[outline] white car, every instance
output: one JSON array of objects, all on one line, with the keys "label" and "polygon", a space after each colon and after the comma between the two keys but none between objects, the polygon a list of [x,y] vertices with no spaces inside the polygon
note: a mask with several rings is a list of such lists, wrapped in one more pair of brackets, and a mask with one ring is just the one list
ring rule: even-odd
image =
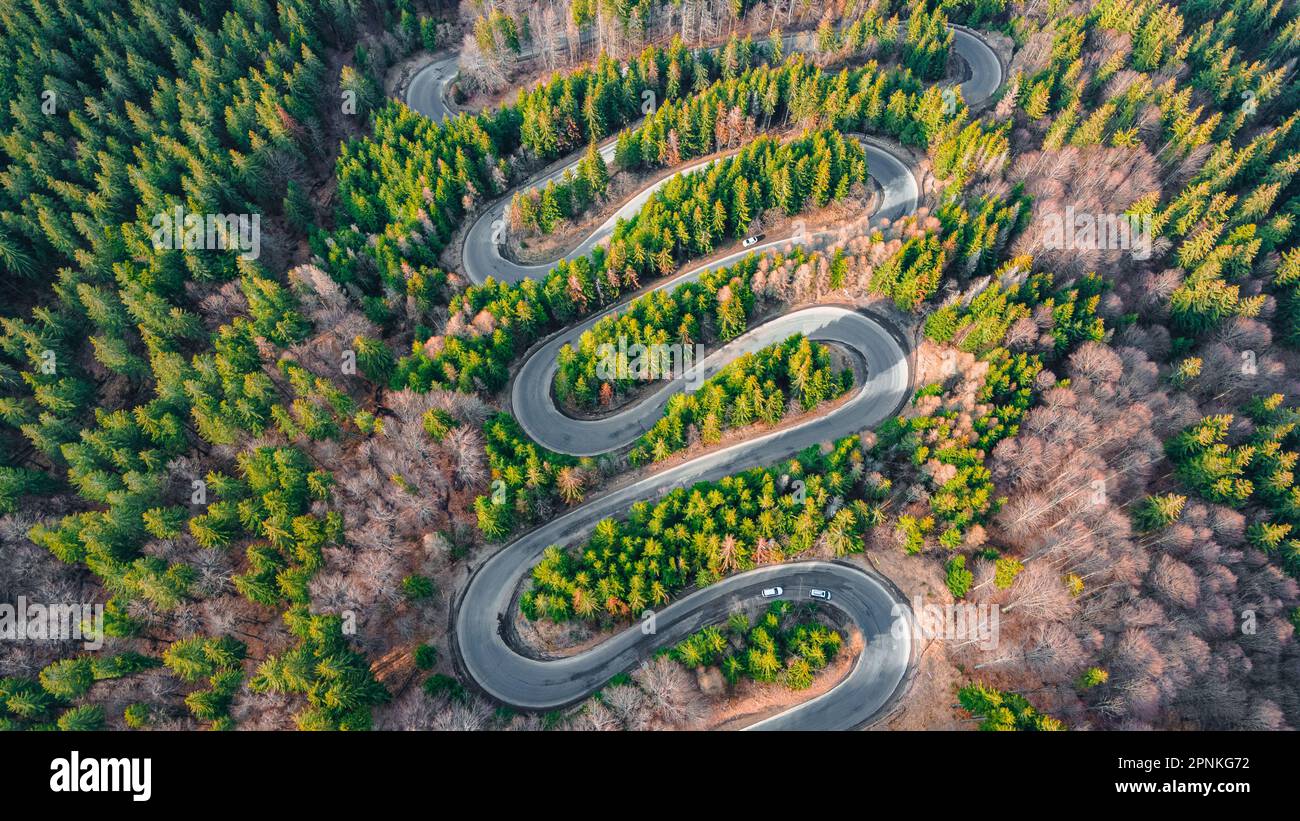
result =
[{"label": "white car", "polygon": [[742,247],[751,247],[763,238],[764,234],[759,234],[757,235],[750,236],[742,242]]},{"label": "white car", "polygon": [[810,597],[827,601],[831,600],[831,594],[829,590],[813,588],[809,592]]},{"label": "white car", "polygon": [[778,586],[776,587],[766,588],[762,590],[761,594],[763,598],[769,598],[781,596],[783,593],[783,588]]}]

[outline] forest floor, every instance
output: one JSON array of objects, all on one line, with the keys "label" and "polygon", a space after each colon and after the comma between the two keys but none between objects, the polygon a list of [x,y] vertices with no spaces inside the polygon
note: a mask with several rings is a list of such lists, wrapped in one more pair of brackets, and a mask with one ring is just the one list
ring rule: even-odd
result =
[{"label": "forest floor", "polygon": [[[969,724],[963,724],[955,709],[957,688],[966,680],[963,672],[949,660],[944,642],[939,639],[919,644],[917,666],[909,690],[893,710],[870,728],[879,730],[970,729]],[[872,569],[888,578],[903,592],[909,603],[919,598],[927,603],[947,603],[953,599],[945,584],[942,564],[925,556],[907,555],[898,544],[890,544],[892,533],[879,528],[870,541],[864,560]]]}]

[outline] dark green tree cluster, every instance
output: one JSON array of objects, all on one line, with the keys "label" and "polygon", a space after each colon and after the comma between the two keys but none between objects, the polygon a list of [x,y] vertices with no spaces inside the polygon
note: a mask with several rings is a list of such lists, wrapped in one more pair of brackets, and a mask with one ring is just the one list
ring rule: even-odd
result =
[{"label": "dark green tree cluster", "polygon": [[770,604],[752,626],[744,612],[733,613],[723,628],[711,626],[691,635],[671,649],[672,657],[690,669],[718,665],[727,681],[733,685],[744,676],[759,682],[778,682],[793,690],[804,690],[812,686],[816,674],[834,659],[843,643],[841,633],[816,620],[815,616],[785,600],[779,600]]},{"label": "dark green tree cluster", "polygon": [[[934,162],[936,176],[947,181],[954,191],[960,191],[977,172],[1002,167],[1010,157],[1010,121],[998,126],[986,125],[982,119],[970,123],[933,146],[931,156]],[[959,205],[962,200],[952,197],[944,205]],[[978,250],[986,250],[981,244]],[[988,202],[993,198],[988,198],[983,201]]]},{"label": "dark green tree cluster", "polygon": [[106,609],[106,632],[115,636],[130,635],[136,627],[125,615],[127,603],[139,598],[166,612],[186,599],[193,573],[186,564],[168,564],[159,558],[139,553],[154,529],[170,529],[185,513],[169,512],[167,502],[178,496],[166,470],[167,461],[187,448],[183,419],[171,411],[153,411],[156,406],[140,406],[133,412],[96,410],[97,428],[83,431],[81,441],[65,444],[61,450],[68,464],[68,478],[86,501],[105,508],[85,510],[65,516],[53,527],[37,523],[28,536],[68,564],[83,564],[100,578],[112,597]]},{"label": "dark green tree cluster", "polygon": [[959,554],[951,557],[945,565],[945,584],[955,599],[963,599],[969,591],[974,580],[973,573],[966,566],[966,555]]},{"label": "dark green tree cluster", "polygon": [[1097,15],[1097,25],[1130,34],[1133,38],[1132,64],[1135,69],[1144,72],[1157,70],[1171,61],[1180,57],[1180,44],[1184,20],[1175,7],[1156,0],[1104,0],[1094,7],[1093,13]]},{"label": "dark green tree cluster", "polygon": [[729,363],[692,393],[678,393],[668,401],[663,416],[634,445],[629,455],[633,464],[662,460],[691,444],[691,428],[696,431],[700,441],[707,445],[717,444],[726,429],[758,423],[777,425],[793,405],[807,412],[822,402],[838,397],[852,385],[853,375],[849,368],[837,372],[832,369],[829,349],[796,333],[784,341],[744,355]]},{"label": "dark green tree cluster", "polygon": [[227,549],[247,536],[257,540],[246,548],[247,571],[232,578],[236,588],[249,600],[267,606],[276,606],[284,599],[299,605],[311,601],[307,583],[324,562],[323,546],[342,541],[342,516],[331,510],[320,516],[312,512],[313,503],[328,501],[333,480],[329,472],[313,469],[307,455],[293,447],[263,447],[241,453],[237,460],[239,478],[212,472],[206,478],[209,491],[218,498],[207,506],[206,512],[189,520],[189,529],[198,544],[207,549]]},{"label": "dark green tree cluster", "polygon": [[0,466],[0,515],[12,513],[18,509],[20,499],[24,496],[42,494],[54,489],[56,484],[50,475],[43,471],[22,467]]},{"label": "dark green tree cluster", "polygon": [[[786,143],[765,136],[755,139],[734,155],[710,165],[707,169],[673,179],[654,194],[634,219],[619,223],[613,234],[603,267],[627,280],[629,270],[636,278],[669,273],[684,259],[709,253],[729,238],[744,238],[753,222],[769,209],[780,209],[790,215],[846,198],[852,185],[865,182],[867,174],[866,155],[858,143],[829,128],[807,132]],[[583,294],[589,300],[597,294]]]},{"label": "dark green tree cluster", "polygon": [[1077,80],[1082,68],[1081,54],[1090,22],[1084,17],[1066,17],[1055,21],[1056,34],[1047,65],[1028,77],[1017,72],[1008,87],[1008,93],[1016,93],[1016,102],[1030,120],[1039,120],[1051,113],[1065,108],[1078,94]]},{"label": "dark green tree cluster", "polygon": [[61,659],[48,665],[40,671],[36,680],[22,677],[0,677],[0,730],[97,730],[103,727],[103,711],[95,705],[74,703],[88,693],[96,681],[120,678],[157,667],[162,663],[156,658],[129,651],[106,657],[81,656]]},{"label": "dark green tree cluster", "polygon": [[[926,336],[937,343],[951,343],[963,351],[981,356],[1002,344],[1008,330],[1018,319],[1033,317],[1035,310],[1051,316],[1051,325],[1042,331],[1053,338],[1053,355],[1057,358],[1086,340],[1101,341],[1105,333],[1104,323],[1097,313],[1101,297],[1109,287],[1106,281],[1094,274],[1080,278],[1069,288],[1055,288],[1053,274],[1039,271],[1010,287],[1004,287],[999,276],[964,305],[950,304],[940,307],[927,316],[924,327]],[[1029,264],[1027,260],[1017,259],[1007,264],[1004,271]]]},{"label": "dark green tree cluster", "polygon": [[862,535],[882,518],[877,503],[882,489],[868,481],[857,436],[841,439],[827,454],[814,446],[787,462],[673,490],[656,500],[635,502],[624,518],[602,520],[584,543],[570,551],[550,546],[532,572],[532,586],[520,597],[521,610],[530,619],[620,621],[666,603],[689,586],[705,587],[732,573],[797,557],[821,541],[837,557],[863,550]]},{"label": "dark green tree cluster", "polygon": [[936,0],[931,10],[929,0],[921,0],[911,6],[906,32],[901,44],[901,61],[922,80],[931,81],[941,79],[946,72],[953,35],[943,8],[944,0]]},{"label": "dark green tree cluster", "polygon": [[1187,500],[1186,496],[1171,493],[1159,495],[1149,495],[1134,510],[1133,519],[1139,531],[1149,532],[1161,529],[1170,525],[1178,519]]},{"label": "dark green tree cluster", "polygon": [[[746,330],[755,299],[749,286],[760,259],[752,253],[730,267],[706,270],[699,277],[671,289],[654,290],[632,301],[620,312],[603,318],[580,336],[577,347],[566,345],[560,349],[555,384],[557,397],[588,409],[621,395],[648,376],[651,366],[648,355],[639,359],[626,351],[632,345],[693,345],[734,338]],[[796,247],[789,258],[799,264],[806,260],[806,253]],[[778,264],[787,257],[777,253],[773,261]],[[602,362],[611,373],[600,373]]]},{"label": "dark green tree cluster", "polygon": [[1037,710],[1022,696],[1016,693],[999,691],[983,683],[975,682],[958,690],[958,699],[963,709],[975,717],[981,719],[980,729],[984,731],[1061,731],[1067,729],[1062,722]]},{"label": "dark green tree cluster", "polygon": [[[353,406],[349,396],[288,358],[271,370],[269,349],[295,346],[312,330],[278,272],[234,250],[158,248],[154,238],[159,216],[229,214],[261,217],[263,248],[282,251],[280,215],[296,235],[315,220],[304,183],[327,156],[335,106],[325,64],[353,47],[360,2],[225,0],[195,5],[76,0],[51,6],[6,4],[0,50],[0,86],[13,104],[1,110],[0,279],[26,316],[0,318],[0,421],[21,431],[38,455],[24,458],[63,473],[83,501],[71,516],[33,528],[30,537],[66,562],[83,564],[100,578],[107,593],[106,630],[111,636],[133,635],[142,626],[128,614],[135,600],[166,612],[189,598],[194,571],[141,550],[152,539],[175,539],[187,530],[191,487],[173,474],[176,459],[208,444],[236,447],[275,428],[291,439],[334,437]],[[238,508],[236,519],[202,520],[201,532],[219,542],[223,529],[268,539],[239,577],[270,592],[267,601],[306,596],[300,561],[319,553],[322,524],[263,510],[264,518],[295,529],[286,537],[241,519],[246,493],[285,502],[272,491],[220,476],[215,491]],[[29,468],[0,468],[0,503],[52,488],[52,480]],[[237,281],[238,315],[212,333],[199,316],[218,284]],[[223,674],[210,691],[193,696],[190,708],[219,727],[238,680]],[[361,47],[340,75],[343,90],[374,99],[371,59]],[[89,704],[63,723],[84,727],[97,721]],[[388,17],[394,8],[385,2],[364,12]],[[0,460],[8,460],[9,439],[0,434]],[[37,280],[52,284],[50,294],[30,286]]]},{"label": "dark green tree cluster", "polygon": [[154,402],[165,407],[173,406],[183,413],[187,406],[198,435],[211,444],[234,445],[248,434],[260,435],[276,422],[274,408],[281,395],[274,381],[263,369],[264,360],[258,338],[268,339],[281,346],[303,341],[311,327],[297,311],[294,296],[289,290],[268,279],[259,279],[256,285],[259,291],[274,293],[275,300],[250,300],[249,316],[237,316],[228,324],[220,327],[212,338],[212,351],[195,355],[188,366],[183,360],[159,357],[160,389],[165,378],[166,393]]},{"label": "dark green tree cluster", "polygon": [[[303,3],[218,3],[198,12],[144,3],[98,5],[87,12],[73,2],[31,17],[26,10],[8,10],[1,57],[7,89],[19,106],[0,115],[9,151],[27,142],[32,127],[52,142],[7,167],[1,232],[18,231],[24,243],[3,241],[9,266],[58,269],[55,305],[34,309],[31,319],[5,318],[0,350],[29,369],[21,375],[31,397],[0,397],[0,419],[19,428],[89,504],[55,524],[35,526],[29,535],[65,562],[83,563],[101,579],[109,595],[105,630],[114,637],[133,634],[139,626],[127,613],[134,599],[168,611],[190,596],[191,569],[140,552],[150,538],[172,539],[184,531],[191,488],[171,475],[169,463],[202,443],[232,445],[276,422],[303,428],[311,437],[330,434],[328,420],[320,418],[325,399],[342,403],[343,395],[286,367],[282,375],[299,396],[288,408],[277,406],[277,383],[263,371],[262,344],[284,347],[302,341],[310,329],[292,294],[255,261],[221,251],[157,249],[152,238],[155,214],[222,212],[275,216],[289,180],[324,155],[319,114],[324,51],[347,46],[355,5],[350,0],[322,9]],[[210,335],[193,308],[212,282],[236,278],[248,311]],[[145,398],[143,404],[116,410],[100,407],[88,428],[81,417],[97,397],[78,361],[85,344],[108,373],[114,394]],[[5,497],[50,484],[26,472],[5,471]],[[65,51],[29,47],[38,42],[60,42]],[[76,144],[75,159],[65,161],[61,147]],[[8,196],[17,192],[24,205],[12,208]]]},{"label": "dark green tree cluster", "polygon": [[634,59],[623,64],[602,53],[593,65],[565,74],[556,74],[537,88],[522,91],[516,105],[521,119],[519,137],[521,145],[532,154],[547,161],[563,156],[587,143],[604,139],[645,114],[643,107],[649,99],[661,104],[703,91],[718,77],[733,76],[763,56],[748,39],[733,38],[720,53],[690,50],[676,35],[666,48],[647,47]]},{"label": "dark green tree cluster", "polygon": [[[74,0],[52,6],[7,3],[0,49],[0,91],[10,103],[0,113],[4,172],[0,193],[0,269],[18,305],[38,303],[28,318],[13,316],[0,320],[0,420],[18,427],[38,450],[57,463],[59,446],[73,440],[98,390],[84,365],[90,355],[107,371],[141,382],[205,336],[185,283],[226,280],[257,268],[256,263],[219,250],[199,252],[154,248],[155,218],[181,208],[185,214],[278,214],[292,178],[325,155],[320,95],[328,85],[321,53],[348,46],[359,3],[350,0],[322,5],[306,0],[269,3],[235,0],[179,9],[172,3]],[[41,281],[54,284],[51,292],[30,291]]]},{"label": "dark green tree cluster", "polygon": [[206,637],[197,636],[173,642],[163,654],[163,662],[181,681],[194,683],[206,677],[209,687],[192,691],[186,695],[185,702],[196,719],[207,722],[213,730],[232,729],[235,725],[229,714],[229,707],[244,678],[242,664],[248,650],[242,642],[229,637]]},{"label": "dark green tree cluster", "polygon": [[946,254],[937,235],[929,232],[909,238],[895,254],[873,272],[870,285],[872,291],[892,298],[899,310],[917,312],[925,301],[936,292],[941,279],[946,259]]},{"label": "dark green tree cluster", "polygon": [[[287,407],[277,404],[271,407],[271,417],[277,429],[290,441],[305,439],[312,441],[338,438],[343,425],[357,409],[352,397],[327,378],[319,376],[287,357],[278,362],[280,372],[288,382],[295,397]],[[359,364],[363,373],[367,372],[367,360],[363,349],[357,351]]]},{"label": "dark green tree cluster", "polygon": [[[946,269],[965,279],[991,272],[1009,241],[1028,223],[1031,202],[1017,189],[1009,199],[985,195],[970,203],[958,196],[946,199],[935,214],[941,223],[938,234],[928,232],[908,238],[894,255],[873,271],[870,284],[871,291],[890,297],[901,311],[920,312],[925,303],[938,289]],[[950,191],[960,190],[955,182]],[[954,311],[951,306],[939,310]]]},{"label": "dark green tree cluster", "polygon": [[427,51],[433,51],[442,46],[438,37],[438,24],[442,22],[439,18],[420,13],[418,0],[392,0],[392,6],[397,18],[397,28],[405,34],[412,42]]},{"label": "dark green tree cluster", "polygon": [[1282,254],[1272,282],[1273,289],[1278,298],[1277,324],[1282,341],[1292,348],[1300,348],[1300,247],[1293,248]]},{"label": "dark green tree cluster", "polygon": [[[67,477],[84,499],[101,507],[68,515],[53,527],[38,523],[28,535],[67,563],[83,563],[103,581],[111,596],[106,612],[106,628],[111,636],[131,635],[137,626],[126,615],[128,603],[139,598],[164,611],[173,609],[188,597],[193,573],[186,564],[169,564],[139,551],[150,538],[171,539],[184,532],[192,488],[171,475],[168,464],[203,440],[218,445],[235,445],[275,424],[287,435],[333,436],[352,401],[328,380],[314,376],[289,359],[280,363],[288,391],[298,394],[287,408],[277,403],[282,391],[265,371],[259,339],[283,346],[302,340],[309,329],[291,292],[271,279],[249,275],[240,280],[250,310],[213,334],[214,352],[196,354],[188,364],[178,352],[154,353],[155,398],[130,410],[95,411],[96,427],[82,430],[78,440],[63,444],[57,451],[67,465]],[[218,546],[217,535],[205,529],[208,519],[201,519],[198,537],[205,546]]]},{"label": "dark green tree cluster", "polygon": [[[1282,199],[1291,186],[1300,164],[1295,153],[1300,144],[1296,114],[1276,127],[1258,135],[1238,149],[1228,139],[1216,144],[1196,177],[1169,203],[1155,212],[1153,220],[1156,231],[1177,241],[1176,263],[1189,272],[1181,285],[1169,298],[1174,330],[1190,337],[1203,335],[1231,316],[1256,316],[1263,305],[1264,295],[1242,296],[1242,285],[1262,259],[1284,243],[1295,243],[1292,233],[1300,206],[1295,199]],[[1292,295],[1293,258],[1285,255],[1272,283],[1281,303],[1277,317],[1284,340],[1293,334],[1295,311]],[[1273,210],[1280,199],[1284,205]]]},{"label": "dark green tree cluster", "polygon": [[[1288,573],[1300,579],[1300,487],[1296,486],[1294,472],[1300,456],[1300,411],[1285,405],[1282,394],[1254,398],[1244,410],[1253,424],[1253,432],[1239,444],[1229,444],[1232,414],[1208,416],[1167,441],[1165,450],[1176,467],[1175,474],[1183,485],[1203,499],[1246,511],[1250,524],[1247,531],[1248,541],[1277,560]],[[1171,509],[1159,506],[1147,517],[1151,526],[1164,526],[1175,521],[1182,507]]]},{"label": "dark green tree cluster", "polygon": [[[466,391],[499,389],[506,381],[509,361],[541,335],[616,300],[623,288],[636,288],[642,276],[664,276],[688,258],[709,253],[731,238],[745,237],[752,222],[766,210],[778,207],[795,214],[812,204],[846,196],[850,186],[866,179],[866,160],[861,146],[830,129],[808,133],[786,144],[763,136],[736,154],[701,171],[678,177],[656,191],[634,218],[618,223],[607,249],[597,249],[591,256],[558,263],[540,284],[528,279],[514,286],[492,281],[453,297],[451,311],[472,317],[485,310],[496,320],[493,332],[470,337],[446,337],[433,357],[422,347],[400,361],[391,385],[424,391],[437,384]],[[784,169],[792,179],[808,181],[794,187],[785,200],[773,183]]]},{"label": "dark green tree cluster", "polygon": [[560,181],[551,180],[542,189],[515,193],[510,206],[510,221],[512,226],[545,234],[551,233],[560,220],[572,218],[583,213],[594,203],[603,199],[609,184],[609,169],[593,141],[575,170],[566,169]]},{"label": "dark green tree cluster", "polygon": [[993,23],[1001,21],[1006,15],[1009,0],[946,0],[943,5],[950,18],[972,27],[997,28]]},{"label": "dark green tree cluster", "polygon": [[500,51],[507,51],[516,55],[521,51],[521,30],[527,28],[527,19],[522,17],[522,24],[499,8],[492,8],[475,18],[473,29],[473,35],[476,43],[485,55]]},{"label": "dark green tree cluster", "polygon": [[300,730],[369,730],[372,726],[371,709],[390,700],[391,695],[375,678],[365,655],[351,648],[345,636],[341,617],[334,614],[312,614],[306,604],[296,604],[283,613],[285,624],[300,643],[283,654],[269,656],[259,667],[250,681],[250,688],[255,692],[273,692],[305,695],[309,705],[294,716],[296,724]]},{"label": "dark green tree cluster", "polygon": [[[874,62],[829,73],[812,64],[804,54],[793,54],[778,66],[758,65],[738,75],[721,79],[700,93],[657,107],[638,128],[620,132],[614,158],[621,169],[673,168],[682,161],[743,145],[754,133],[791,125],[810,127],[833,125],[843,131],[878,130],[912,144],[925,147],[950,130],[949,125],[965,115],[964,105],[947,112],[941,100],[906,69],[880,67]],[[790,185],[782,180],[777,187]]]},{"label": "dark green tree cluster", "polygon": [[992,273],[1004,260],[1003,252],[1011,240],[1021,232],[1029,222],[1031,213],[1030,201],[1017,186],[1009,197],[981,196],[972,201],[963,197],[947,198],[935,213],[941,224],[941,239],[951,255],[949,261],[953,272],[966,279]]},{"label": "dark green tree cluster", "polygon": [[312,236],[312,249],[339,283],[355,283],[367,295],[376,299],[391,295],[441,305],[446,275],[435,263],[470,206],[492,200],[506,189],[505,159],[518,145],[519,113],[511,106],[480,115],[461,115],[438,124],[392,100],[374,115],[371,136],[346,142],[335,164],[338,189],[334,232],[319,231]]},{"label": "dark green tree cluster", "polygon": [[533,522],[558,505],[569,505],[579,503],[584,495],[584,473],[577,459],[541,448],[529,438],[511,415],[503,412],[488,419],[484,425],[485,448],[491,471],[490,493],[476,497],[474,506],[480,531],[490,540],[500,540],[513,531],[516,526]]}]

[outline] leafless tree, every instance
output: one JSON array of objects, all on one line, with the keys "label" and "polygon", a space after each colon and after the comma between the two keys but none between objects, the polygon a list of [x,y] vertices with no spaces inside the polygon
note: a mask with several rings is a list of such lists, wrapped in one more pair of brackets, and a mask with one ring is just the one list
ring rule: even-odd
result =
[{"label": "leafless tree", "polygon": [[606,688],[603,693],[604,702],[627,730],[642,730],[647,729],[651,716],[651,711],[644,692],[634,685],[624,684]]}]

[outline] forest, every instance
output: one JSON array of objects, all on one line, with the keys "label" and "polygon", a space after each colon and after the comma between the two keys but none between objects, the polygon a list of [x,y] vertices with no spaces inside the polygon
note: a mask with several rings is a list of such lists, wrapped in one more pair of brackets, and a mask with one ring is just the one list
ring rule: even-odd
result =
[{"label": "forest", "polygon": [[[654,290],[631,301],[623,310],[600,319],[580,337],[576,348],[566,344],[558,353],[555,386],[556,396],[585,408],[609,403],[636,385],[642,376],[629,366],[627,350],[632,345],[689,345],[734,339],[746,330],[755,302],[749,283],[759,264],[758,255],[750,255],[730,267],[705,270],[700,276],[672,288]],[[601,379],[598,369],[602,363],[603,346],[618,347],[621,341],[624,349],[611,364],[613,373]],[[792,259],[802,261],[801,250],[795,249]],[[725,286],[728,299],[719,299],[719,293]]]},{"label": "forest", "polygon": [[726,575],[761,565],[790,560],[821,544],[837,557],[863,550],[861,532],[880,520],[877,504],[886,488],[864,470],[864,458],[856,436],[837,442],[827,454],[814,448],[779,466],[751,470],[716,482],[674,489],[658,500],[635,503],[625,519],[603,519],[585,541],[570,551],[552,546],[532,571],[532,586],[520,597],[520,609],[530,618],[601,620],[622,620],[647,608],[666,604],[687,587],[705,587]]},{"label": "forest", "polygon": [[781,342],[734,359],[692,393],[675,395],[667,404],[663,417],[632,446],[629,457],[633,464],[664,460],[673,452],[697,442],[707,445],[719,444],[725,431],[757,423],[769,426],[779,424],[786,414],[811,411],[823,402],[836,398],[853,386],[853,372],[849,369],[833,370],[829,348],[797,334]]},{"label": "forest", "polygon": [[[642,279],[667,275],[685,260],[711,252],[720,243],[747,236],[751,221],[761,212],[780,206],[796,214],[810,203],[820,205],[848,196],[849,187],[866,179],[866,161],[860,146],[832,129],[820,129],[783,144],[768,136],[757,138],[738,153],[700,171],[677,177],[654,193],[633,219],[618,222],[607,248],[598,248],[588,257],[558,262],[541,283],[528,279],[514,286],[490,280],[482,286],[471,286],[451,299],[448,332],[413,344],[412,354],[401,359],[390,384],[419,391],[438,386],[467,391],[500,389],[516,356],[535,340],[562,325],[614,302],[624,290],[637,290]],[[808,190],[781,191],[768,181],[781,169],[792,169],[812,183]]]},{"label": "forest", "polygon": [[740,612],[734,613],[723,628],[710,626],[688,637],[672,649],[673,656],[685,666],[692,669],[717,664],[728,682],[733,684],[743,676],[759,682],[779,681],[791,690],[803,690],[810,687],[817,672],[834,660],[843,640],[841,634],[805,614],[796,612],[796,608],[788,601],[778,601],[770,605],[751,625],[749,617]]},{"label": "forest", "polygon": [[[944,692],[913,691],[884,725],[1010,730],[1300,728],[1300,493],[1297,489],[1300,310],[1299,16],[1291,5],[1250,0],[837,0],[820,6],[788,0],[474,0],[64,0],[56,4],[0,1],[0,293],[0,600],[102,606],[103,648],[64,638],[0,646],[0,729],[697,728],[715,726],[719,704],[698,682],[720,671],[730,695],[811,689],[862,648],[855,625],[780,604],[705,627],[556,714],[499,710],[456,662],[454,607],[475,569],[561,515],[796,416],[820,417],[856,384],[836,349],[798,335],[731,360],[694,391],[680,393],[625,446],[593,458],[565,454],[527,436],[507,386],[541,341],[584,320],[595,324],[558,355],[554,399],[575,415],[615,415],[642,398],[644,379],[598,373],[603,344],[696,345],[714,351],[774,317],[817,304],[857,309],[906,341],[910,386],[896,415],[759,467],[666,488],[548,549],[519,582],[520,641],[594,637],[737,573],[805,558],[842,559],[937,603],[996,606],[1002,619],[996,648],[944,642],[917,664]],[[463,263],[467,226],[505,197],[509,232],[553,235],[623,198],[623,183],[671,177],[587,256],[555,262],[535,280],[472,282]],[[220,230],[209,247],[172,247],[155,239],[157,217],[179,213],[258,220],[258,254],[241,253]],[[872,211],[887,194],[865,146],[894,155],[917,183],[915,203],[893,220]],[[442,120],[407,104],[413,75],[442,58],[455,58]],[[973,73],[954,24],[986,44],[1002,75],[991,98],[963,99]],[[1132,229],[1122,245],[1057,232],[1066,213]],[[730,257],[758,232],[782,238],[807,222],[804,241]],[[565,162],[576,170],[541,188],[531,182]]]}]

